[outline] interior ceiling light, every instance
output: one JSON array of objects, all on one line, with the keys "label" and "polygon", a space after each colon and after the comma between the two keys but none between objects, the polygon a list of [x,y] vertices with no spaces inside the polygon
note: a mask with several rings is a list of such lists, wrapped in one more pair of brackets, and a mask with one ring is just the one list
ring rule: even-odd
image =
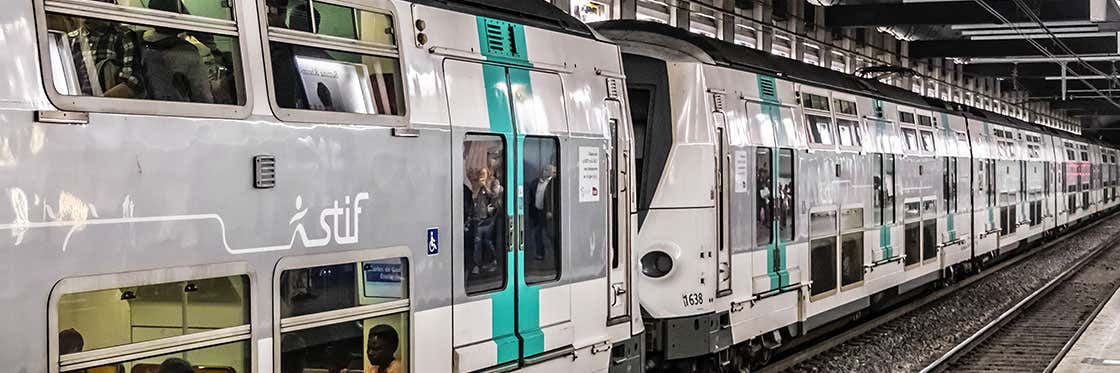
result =
[{"label": "interior ceiling light", "polygon": [[[807,0],[808,3],[812,5],[819,6],[831,6],[840,4],[841,0]],[[1120,0],[1115,0],[1119,3],[1120,3]]]}]

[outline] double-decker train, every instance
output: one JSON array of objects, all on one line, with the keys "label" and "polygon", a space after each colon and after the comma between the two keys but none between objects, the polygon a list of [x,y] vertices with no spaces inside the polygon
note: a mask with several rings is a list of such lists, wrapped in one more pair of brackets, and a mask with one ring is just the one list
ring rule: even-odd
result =
[{"label": "double-decker train", "polygon": [[949,281],[1042,238],[1116,207],[1117,149],[1090,140],[992,112],[944,102],[892,86],[792,60],[652,22],[611,20],[594,27],[621,47],[633,128],[638,234],[634,243],[641,270],[637,288],[646,329],[648,365],[669,371],[746,371],[765,362],[789,340],[858,318],[874,308],[901,300],[938,281]]},{"label": "double-decker train", "polygon": [[650,23],[625,21],[586,26],[546,2],[508,0],[19,0],[0,13],[0,35],[9,51],[0,60],[0,139],[0,300],[8,311],[0,326],[0,366],[14,372],[207,372],[608,372],[745,370],[763,363],[781,344],[940,280],[950,279],[1032,241],[1116,206],[1116,150],[986,111],[958,107],[901,90]]}]

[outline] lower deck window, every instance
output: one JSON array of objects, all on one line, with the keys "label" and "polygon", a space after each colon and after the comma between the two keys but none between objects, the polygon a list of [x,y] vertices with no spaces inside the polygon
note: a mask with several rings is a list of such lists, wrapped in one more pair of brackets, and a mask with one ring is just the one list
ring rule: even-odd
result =
[{"label": "lower deck window", "polygon": [[384,258],[317,265],[283,270],[279,278],[280,297],[278,301],[280,314],[279,365],[281,372],[408,372],[409,332],[408,261],[404,258]]},{"label": "lower deck window", "polygon": [[937,229],[937,225],[936,220],[927,220],[922,223],[922,233],[923,259],[927,260],[935,258],[937,256],[939,249],[936,239]]},{"label": "lower deck window", "polygon": [[[133,372],[198,371],[230,373],[250,372],[250,289],[248,275],[230,276],[144,284],[123,284],[115,288],[74,292],[61,295],[58,301],[57,345],[59,372]],[[165,279],[174,275],[176,271],[149,276],[154,279]],[[99,280],[80,279],[78,287],[83,282],[95,283]]]},{"label": "lower deck window", "polygon": [[919,263],[921,260],[921,240],[920,223],[915,222],[906,224],[904,232],[905,256],[905,265],[910,265]]},{"label": "lower deck window", "polygon": [[811,272],[812,288],[811,295],[815,296],[835,290],[837,284],[836,279],[837,275],[836,270],[836,237],[826,237],[828,238],[815,239],[810,242],[811,258]]}]

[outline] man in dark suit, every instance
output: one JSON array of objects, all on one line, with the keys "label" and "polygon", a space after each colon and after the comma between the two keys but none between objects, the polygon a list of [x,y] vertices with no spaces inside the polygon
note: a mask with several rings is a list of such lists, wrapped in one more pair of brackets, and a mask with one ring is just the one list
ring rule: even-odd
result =
[{"label": "man in dark suit", "polygon": [[533,236],[529,242],[535,246],[534,254],[537,260],[543,260],[546,253],[553,253],[555,241],[558,228],[559,208],[560,197],[557,176],[557,167],[553,164],[548,164],[544,168],[540,176],[529,185],[528,202],[530,217],[530,223]]}]

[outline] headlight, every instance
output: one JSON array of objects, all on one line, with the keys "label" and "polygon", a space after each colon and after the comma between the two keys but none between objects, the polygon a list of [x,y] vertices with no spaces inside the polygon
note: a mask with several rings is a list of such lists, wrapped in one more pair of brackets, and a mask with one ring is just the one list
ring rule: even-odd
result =
[{"label": "headlight", "polygon": [[641,268],[644,275],[654,278],[659,278],[668,274],[673,269],[673,260],[669,255],[661,251],[653,251],[644,255],[641,259]]}]

